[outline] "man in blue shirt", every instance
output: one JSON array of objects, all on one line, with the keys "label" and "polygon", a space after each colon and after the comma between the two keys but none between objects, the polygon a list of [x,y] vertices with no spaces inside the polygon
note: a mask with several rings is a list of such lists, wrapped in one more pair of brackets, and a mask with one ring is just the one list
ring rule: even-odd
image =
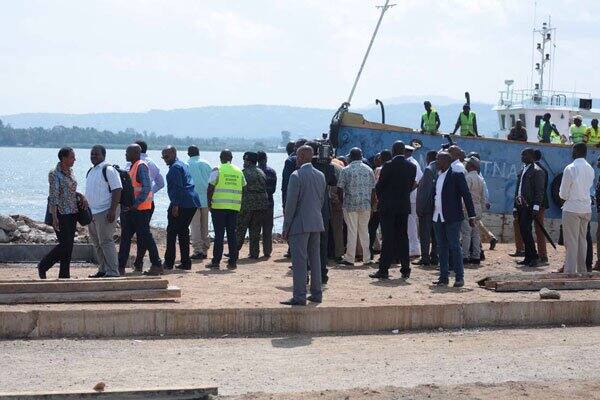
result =
[{"label": "man in blue shirt", "polygon": [[177,159],[176,149],[171,145],[162,150],[162,158],[169,167],[169,170],[166,176],[167,186],[167,190],[170,201],[168,210],[167,243],[165,254],[163,267],[166,269],[173,269],[175,261],[175,244],[177,237],[179,241],[181,264],[175,268],[185,270],[191,270],[189,226],[197,210],[201,205],[199,197],[195,190],[190,173],[186,164]]},{"label": "man in blue shirt", "polygon": [[206,259],[208,251],[210,247],[210,241],[208,235],[208,223],[209,213],[207,193],[212,168],[208,162],[199,158],[199,150],[197,146],[189,146],[188,151],[189,160],[187,164],[194,183],[195,189],[200,199],[201,207],[197,209],[191,223],[191,242],[194,253],[190,259]]},{"label": "man in blue shirt", "polygon": [[274,200],[273,196],[276,190],[277,182],[277,176],[276,171],[267,165],[267,154],[263,151],[257,151],[258,161],[258,166],[264,173],[266,177],[266,186],[268,198],[268,207],[264,214],[262,225],[263,252],[265,257],[270,257],[272,250],[272,236],[274,217]]}]

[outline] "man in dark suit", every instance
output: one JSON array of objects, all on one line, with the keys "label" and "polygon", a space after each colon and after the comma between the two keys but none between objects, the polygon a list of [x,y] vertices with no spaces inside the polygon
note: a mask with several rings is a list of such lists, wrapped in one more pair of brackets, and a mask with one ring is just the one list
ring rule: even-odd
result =
[{"label": "man in dark suit", "polygon": [[433,228],[433,210],[434,212],[433,193],[435,190],[435,181],[437,174],[436,157],[438,152],[434,151],[429,151],[426,156],[427,167],[423,171],[423,175],[419,183],[416,196],[416,211],[418,218],[419,236],[421,247],[421,260],[412,263],[416,265],[428,266],[432,264],[436,266],[438,262],[435,235]]},{"label": "man in dark suit", "polygon": [[[291,174],[297,169],[296,162],[296,151],[307,142],[306,139],[299,139],[294,143],[293,152],[289,153],[288,157],[284,163],[284,167],[282,173],[282,182],[281,186],[282,194],[282,206],[284,210],[286,205],[287,189],[288,185]],[[290,256],[289,245],[288,250],[284,255],[284,257],[289,258]],[[289,149],[286,145],[286,151]]]},{"label": "man in dark suit", "polygon": [[524,167],[517,175],[514,209],[515,218],[518,218],[520,232],[524,243],[525,251],[525,259],[517,264],[533,267],[538,266],[538,258],[532,233],[532,226],[534,219],[539,217],[540,210],[544,204],[544,192],[545,176],[543,171],[535,162],[535,151],[531,148],[526,148],[521,152],[521,157]]},{"label": "man in dark suit", "polygon": [[378,207],[380,215],[381,226],[383,242],[382,251],[379,263],[379,269],[376,273],[368,275],[373,278],[384,279],[389,279],[389,268],[396,259],[400,258],[402,278],[407,279],[410,275],[409,245],[407,231],[408,216],[411,210],[410,201],[410,193],[414,187],[416,172],[416,168],[414,164],[404,158],[405,146],[402,141],[396,141],[392,148],[394,158],[383,165],[380,176],[375,188],[379,201]]},{"label": "man in dark suit", "polygon": [[452,269],[455,273],[455,280],[454,287],[464,287],[464,269],[460,239],[460,227],[464,219],[463,208],[463,201],[467,212],[470,226],[474,227],[476,223],[474,206],[465,176],[462,172],[456,172],[451,169],[452,158],[449,153],[442,151],[437,154],[436,164],[439,172],[433,193],[434,209],[433,216],[434,228],[436,236],[440,269],[440,277],[434,284],[441,286],[447,286],[449,282],[449,270]]}]

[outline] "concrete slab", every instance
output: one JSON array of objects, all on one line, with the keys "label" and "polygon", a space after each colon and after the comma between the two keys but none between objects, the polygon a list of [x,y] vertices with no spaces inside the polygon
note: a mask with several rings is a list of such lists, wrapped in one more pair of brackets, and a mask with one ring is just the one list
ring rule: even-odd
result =
[{"label": "concrete slab", "polygon": [[481,302],[477,303],[360,307],[317,307],[242,309],[166,309],[162,308],[133,310],[34,310],[26,312],[0,311],[0,338],[6,339],[27,338],[100,337],[166,336],[188,335],[199,336],[256,334],[261,335],[300,333],[307,334],[348,333],[366,333],[398,329],[402,331],[436,329],[440,327],[446,329],[488,327],[507,327],[567,325],[600,325],[600,300],[580,301]]},{"label": "concrete slab", "polygon": [[[0,263],[24,263],[39,262],[56,244],[0,244]],[[72,258],[72,262],[86,262],[95,263],[95,254],[93,246],[90,244],[75,244],[73,249]]]},{"label": "concrete slab", "polygon": [[6,294],[25,293],[53,293],[86,292],[111,291],[122,290],[137,290],[166,289],[168,286],[168,280],[164,279],[146,279],[144,276],[137,279],[122,278],[98,279],[65,280],[39,281],[17,281],[0,281],[0,295]]},{"label": "concrete slab", "polygon": [[0,400],[73,400],[96,399],[106,399],[143,400],[147,399],[162,400],[203,400],[208,399],[212,396],[218,395],[218,390],[215,386],[208,388],[192,388],[170,389],[136,390],[124,390],[100,392],[62,392],[40,393],[4,394],[0,393]]}]

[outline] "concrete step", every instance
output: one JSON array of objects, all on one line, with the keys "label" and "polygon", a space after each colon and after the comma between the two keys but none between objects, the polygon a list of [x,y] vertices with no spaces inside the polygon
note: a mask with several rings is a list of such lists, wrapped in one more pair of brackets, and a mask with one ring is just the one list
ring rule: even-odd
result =
[{"label": "concrete step", "polygon": [[0,295],[5,294],[28,293],[58,293],[81,292],[97,292],[127,290],[138,290],[167,289],[168,285],[168,280],[164,279],[146,279],[141,277],[137,279],[108,278],[96,280],[67,280],[45,281],[24,281],[0,282]]}]

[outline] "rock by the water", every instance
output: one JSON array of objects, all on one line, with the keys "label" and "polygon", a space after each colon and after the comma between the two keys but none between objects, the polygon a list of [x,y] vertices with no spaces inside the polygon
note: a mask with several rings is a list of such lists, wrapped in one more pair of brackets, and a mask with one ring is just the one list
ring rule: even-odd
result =
[{"label": "rock by the water", "polygon": [[18,226],[17,230],[23,233],[29,233],[31,230],[32,229],[28,226],[23,224]]},{"label": "rock by the water", "polygon": [[10,238],[9,237],[4,230],[0,229],[0,243],[6,243],[10,242]]},{"label": "rock by the water", "polygon": [[17,224],[11,216],[0,214],[0,229],[5,230],[3,231],[11,232],[17,229]]},{"label": "rock by the water", "polygon": [[542,288],[539,293],[541,299],[560,299],[561,296],[559,291],[553,290],[551,290],[547,288]]}]

